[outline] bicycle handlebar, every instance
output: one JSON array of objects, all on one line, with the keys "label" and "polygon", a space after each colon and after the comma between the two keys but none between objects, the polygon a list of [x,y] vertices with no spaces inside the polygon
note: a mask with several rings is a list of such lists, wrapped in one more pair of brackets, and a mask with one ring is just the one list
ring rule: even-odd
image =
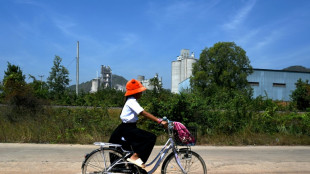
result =
[{"label": "bicycle handlebar", "polygon": [[167,121],[169,124],[169,121],[165,115],[163,118],[163,121]]},{"label": "bicycle handlebar", "polygon": [[168,133],[171,137],[172,136],[173,128],[174,128],[173,121],[170,121],[165,115],[162,119],[162,120],[167,122],[168,125],[167,126]]}]

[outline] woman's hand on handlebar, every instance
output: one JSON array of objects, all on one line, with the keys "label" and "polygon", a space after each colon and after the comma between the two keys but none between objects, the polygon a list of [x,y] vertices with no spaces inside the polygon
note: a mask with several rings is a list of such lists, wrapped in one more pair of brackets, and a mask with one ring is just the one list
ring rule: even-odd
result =
[{"label": "woman's hand on handlebar", "polygon": [[162,125],[166,130],[168,127],[168,122],[166,121],[161,121],[160,125],[161,123],[161,127]]}]

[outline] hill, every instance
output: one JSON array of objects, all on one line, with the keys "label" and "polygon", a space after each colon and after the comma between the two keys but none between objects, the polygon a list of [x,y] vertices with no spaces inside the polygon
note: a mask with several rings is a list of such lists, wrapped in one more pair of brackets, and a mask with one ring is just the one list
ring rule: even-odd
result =
[{"label": "hill", "polygon": [[[118,75],[112,74],[112,87],[114,88],[118,86],[123,86],[125,89],[126,84],[128,80],[123,77]],[[84,82],[79,85],[79,91],[89,92],[91,90],[92,82],[91,80]],[[76,89],[76,85],[72,85],[68,87],[69,89],[74,91]]]},{"label": "hill", "polygon": [[291,66],[283,69],[283,70],[290,71],[305,72],[310,72],[310,69],[299,65],[294,65],[296,66]]}]

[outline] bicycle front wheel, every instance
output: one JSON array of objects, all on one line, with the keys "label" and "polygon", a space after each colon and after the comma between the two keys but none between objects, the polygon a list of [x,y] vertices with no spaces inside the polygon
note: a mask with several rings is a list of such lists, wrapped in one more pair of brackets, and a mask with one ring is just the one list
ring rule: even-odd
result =
[{"label": "bicycle front wheel", "polygon": [[[179,160],[181,165],[188,174],[207,174],[207,168],[205,163],[201,156],[194,152],[188,149],[180,149],[180,151],[178,153],[178,158]],[[165,160],[162,167],[161,173],[164,174],[181,174],[182,172],[181,168],[178,165],[173,152],[165,159]]]},{"label": "bicycle front wheel", "polygon": [[103,149],[98,149],[91,152],[90,154],[86,155],[86,157],[82,165],[82,174],[92,174],[103,173],[107,172],[108,167],[115,161],[120,158],[122,158],[122,153],[114,149],[108,148],[101,148]]}]

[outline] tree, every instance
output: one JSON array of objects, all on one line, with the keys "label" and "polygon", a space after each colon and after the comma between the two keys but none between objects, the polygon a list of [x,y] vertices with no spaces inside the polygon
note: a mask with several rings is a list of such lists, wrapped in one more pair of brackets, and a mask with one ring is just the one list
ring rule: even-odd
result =
[{"label": "tree", "polygon": [[8,66],[6,71],[4,72],[4,76],[3,81],[4,87],[6,91],[10,91],[12,87],[13,86],[9,86],[13,83],[18,83],[20,85],[24,85],[26,83],[25,80],[25,76],[19,66],[15,65],[13,65],[9,62],[8,61]]},{"label": "tree", "polygon": [[33,80],[33,82],[29,83],[29,85],[33,90],[35,95],[40,98],[45,99],[49,98],[48,97],[48,86],[46,82],[38,80],[33,76],[29,74],[29,78]]},{"label": "tree", "polygon": [[3,101],[4,96],[3,89],[3,83],[1,80],[0,85],[0,103],[4,102]]},{"label": "tree", "polygon": [[297,108],[297,109],[301,110],[305,110],[310,107],[310,85],[308,80],[304,81],[301,80],[303,79],[298,79],[298,81],[294,84],[296,85],[296,89],[292,92],[291,96],[292,102],[296,104]]},{"label": "tree", "polygon": [[48,85],[52,95],[58,98],[60,98],[62,94],[64,94],[66,88],[69,84],[69,71],[62,65],[61,64],[62,58],[56,55],[53,62],[54,65],[53,66],[51,69],[50,75],[47,80]]},{"label": "tree", "polygon": [[150,86],[154,87],[153,88],[153,92],[155,93],[158,93],[162,91],[163,90],[161,81],[159,80],[157,72],[155,77],[150,79],[149,82],[150,80]]},{"label": "tree", "polygon": [[8,66],[7,71],[5,71],[4,81],[4,85],[5,101],[10,107],[9,108],[9,112],[6,114],[8,119],[13,122],[20,120],[24,118],[28,115],[32,117],[35,117],[36,113],[40,107],[40,103],[36,97],[34,95],[33,91],[25,81],[25,76],[21,70],[19,66],[13,65],[9,63],[8,62]]},{"label": "tree", "polygon": [[8,62],[7,71],[3,72],[5,73],[3,81],[3,84],[4,92],[8,94],[13,92],[15,90],[25,85],[26,84],[25,80],[25,76],[19,66],[15,65],[12,65],[12,64]]},{"label": "tree", "polygon": [[200,59],[194,64],[193,69],[193,75],[190,80],[191,86],[195,92],[199,92],[206,96],[212,95],[218,90],[224,90],[228,91],[237,90],[243,90],[248,88],[247,76],[253,72],[249,59],[246,55],[246,52],[242,48],[238,46],[233,42],[217,42],[213,47],[209,48],[205,48],[200,55]]}]

